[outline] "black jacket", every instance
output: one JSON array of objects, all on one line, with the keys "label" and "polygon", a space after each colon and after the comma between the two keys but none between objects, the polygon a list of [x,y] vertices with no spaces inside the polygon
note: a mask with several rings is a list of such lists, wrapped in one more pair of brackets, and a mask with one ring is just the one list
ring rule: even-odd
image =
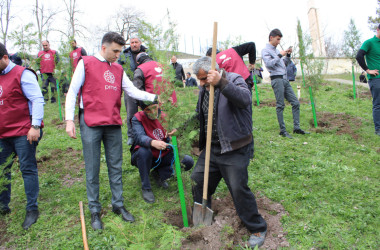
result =
[{"label": "black jacket", "polygon": [[184,71],[182,65],[176,62],[177,63],[172,63],[173,68],[175,69],[176,79],[182,82],[184,79],[185,81],[185,76]]},{"label": "black jacket", "polygon": [[[238,149],[251,143],[253,139],[252,132],[252,108],[251,110],[252,101],[251,94],[245,81],[238,73],[223,73],[222,78],[216,87],[220,88],[220,94],[216,96],[217,100],[216,119],[217,129],[222,151],[221,153],[229,152]],[[206,90],[203,86],[200,91],[196,111],[198,114],[200,124],[199,149],[203,150],[206,144],[205,118],[202,109],[203,96]]]}]

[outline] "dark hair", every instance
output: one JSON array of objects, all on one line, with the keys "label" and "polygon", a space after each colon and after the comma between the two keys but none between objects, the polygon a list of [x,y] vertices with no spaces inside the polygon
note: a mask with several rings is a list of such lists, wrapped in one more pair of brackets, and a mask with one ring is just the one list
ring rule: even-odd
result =
[{"label": "dark hair", "polygon": [[282,37],[283,36],[280,30],[278,29],[274,29],[270,32],[269,37],[269,42],[270,40],[271,35],[273,37],[275,37],[277,36]]},{"label": "dark hair", "polygon": [[[212,53],[212,47],[208,49],[206,53],[206,57],[207,56],[211,57]],[[216,54],[220,53],[220,52],[217,48],[216,53]]]},{"label": "dark hair", "polygon": [[123,45],[123,47],[126,43],[125,39],[119,34],[115,32],[109,32],[105,34],[102,39],[102,43],[101,44],[109,43],[110,44],[114,42],[120,45]]},{"label": "dark hair", "polygon": [[[44,40],[49,44],[50,44],[48,40]],[[43,42],[44,42],[44,41],[43,40]]]},{"label": "dark hair", "polygon": [[4,44],[2,43],[0,43],[0,58],[1,60],[4,56],[5,55],[9,56],[8,52]]},{"label": "dark hair", "polygon": [[140,52],[136,57],[136,61],[139,65],[143,63],[146,59],[151,59],[147,53],[145,52]]},{"label": "dark hair", "polygon": [[77,43],[75,39],[72,39],[73,42]]},{"label": "dark hair", "polygon": [[188,71],[187,74],[191,75],[190,71],[189,73]]}]

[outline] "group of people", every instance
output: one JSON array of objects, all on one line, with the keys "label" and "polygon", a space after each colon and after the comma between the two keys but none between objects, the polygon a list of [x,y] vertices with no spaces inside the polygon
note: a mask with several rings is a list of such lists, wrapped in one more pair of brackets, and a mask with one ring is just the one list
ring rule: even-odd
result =
[{"label": "group of people", "polygon": [[[73,65],[73,74],[66,98],[66,132],[73,139],[78,138],[74,120],[76,101],[79,97],[79,124],[85,165],[88,206],[91,213],[91,225],[94,230],[103,229],[100,213],[102,207],[99,198],[99,181],[101,144],[103,142],[112,196],[112,211],[127,222],[134,222],[135,218],[125,207],[123,195],[122,167],[123,161],[123,144],[121,128],[122,122],[120,111],[123,91],[127,110],[128,143],[131,147],[131,163],[137,167],[140,172],[142,196],[147,203],[155,202],[149,176],[151,175],[161,187],[168,188],[167,179],[173,175],[172,163],[173,153],[170,148],[170,138],[176,131],[166,131],[160,120],[162,101],[159,97],[162,90],[153,83],[169,84],[162,76],[162,65],[152,59],[138,37],[131,38],[129,48],[122,50],[126,42],[118,33],[108,32],[103,36],[100,52],[93,56],[86,56],[84,51],[73,42],[73,51],[70,55]],[[215,70],[211,69],[211,49],[194,63],[193,72],[201,83],[195,118],[199,120],[199,146],[201,153],[190,177],[194,182],[192,193],[195,202],[202,203],[203,181],[205,162],[205,150],[209,109],[210,85],[215,87],[211,135],[210,169],[207,199],[207,206],[211,208],[212,197],[222,177],[231,194],[238,215],[251,234],[248,242],[251,247],[260,246],[264,243],[267,230],[267,224],[263,217],[259,214],[255,197],[248,185],[248,166],[254,152],[254,141],[252,131],[252,87],[253,83],[250,71],[255,68],[256,52],[255,44],[250,42],[217,53]],[[25,220],[22,225],[26,230],[37,221],[39,214],[37,199],[39,191],[37,165],[35,155],[37,146],[42,136],[44,96],[38,84],[36,73],[32,70],[16,65],[11,61],[4,45],[0,43],[0,107],[0,165],[6,164],[4,171],[6,177],[10,181],[11,175],[9,171],[13,162],[12,160],[17,154],[24,182],[27,200]],[[291,103],[293,115],[293,133],[303,135],[308,133],[300,128],[300,105],[287,78],[287,66],[289,65],[292,48],[282,51],[276,50],[282,38],[281,30],[275,29],[270,32],[267,45],[262,51],[263,60],[270,73],[271,83],[276,99],[276,110],[281,136],[292,138],[286,129],[283,116],[285,98]],[[380,25],[375,37],[365,42],[357,56],[358,62],[369,75],[369,82],[373,99],[373,112],[376,134],[380,135],[379,94]],[[47,61],[46,65],[40,68],[41,73],[48,74],[44,86],[52,79],[54,64],[58,58],[57,52],[50,50],[49,41],[44,41],[44,52],[38,54],[42,62]],[[11,187],[9,182],[0,194],[0,215],[12,213],[9,207]],[[174,57],[172,61],[173,67],[179,73],[180,81],[186,80]],[[175,90],[169,99],[174,106],[177,102]],[[249,67],[246,66],[242,58],[245,54],[249,54]]]}]

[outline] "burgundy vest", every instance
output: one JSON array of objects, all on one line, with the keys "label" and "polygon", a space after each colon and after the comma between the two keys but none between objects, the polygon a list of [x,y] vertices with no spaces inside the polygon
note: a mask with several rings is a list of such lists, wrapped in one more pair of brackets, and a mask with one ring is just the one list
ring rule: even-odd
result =
[{"label": "burgundy vest", "polygon": [[72,71],[74,72],[77,66],[79,59],[81,56],[81,52],[82,48],[80,47],[78,47],[78,48],[72,51],[69,56],[70,56],[70,60],[72,65]]},{"label": "burgundy vest", "polygon": [[107,62],[103,62],[92,56],[84,56],[83,58],[85,73],[85,80],[81,90],[83,102],[84,116],[85,122],[89,127],[107,125],[122,125],[122,122],[120,114],[122,86],[123,69],[121,65],[114,63],[110,64]]},{"label": "burgundy vest", "polygon": [[[164,84],[159,84],[165,82],[162,78],[163,70],[162,71],[162,66],[160,65],[155,61],[149,61],[138,66],[142,71],[144,75],[145,81],[145,91],[151,93],[158,95],[161,93],[161,88],[157,85],[162,85]],[[173,93],[171,95],[174,105],[177,101],[176,93],[173,89]],[[154,85],[155,81],[157,83],[155,87]],[[166,84],[164,85],[168,84],[165,80]]]},{"label": "burgundy vest", "polygon": [[[152,120],[147,117],[143,111],[141,111],[133,115],[138,119],[136,120],[140,121],[144,128],[146,135],[154,140],[164,141],[166,139],[165,137],[166,131],[161,124],[158,119]],[[151,148],[153,157],[157,159],[159,157],[159,153],[160,151],[153,147]],[[161,153],[161,157],[162,157],[169,153],[169,150],[163,150]],[[140,147],[140,146],[136,144],[135,149],[141,148]]]},{"label": "burgundy vest", "polygon": [[218,63],[219,67],[224,69],[228,72],[231,72],[236,73],[240,75],[245,79],[247,79],[250,75],[250,73],[247,67],[242,59],[233,48],[231,48],[217,54],[216,57],[216,62]]},{"label": "burgundy vest", "polygon": [[0,138],[3,138],[19,136],[23,136],[27,135],[31,127],[31,123],[28,102],[27,98],[24,95],[21,88],[21,77],[23,72],[26,68],[16,65],[11,71],[4,75],[0,75]]},{"label": "burgundy vest", "polygon": [[41,58],[40,65],[40,71],[42,74],[45,73],[53,73],[55,68],[55,57],[56,51],[54,50],[53,50],[46,51],[40,51],[38,54],[38,58]]}]

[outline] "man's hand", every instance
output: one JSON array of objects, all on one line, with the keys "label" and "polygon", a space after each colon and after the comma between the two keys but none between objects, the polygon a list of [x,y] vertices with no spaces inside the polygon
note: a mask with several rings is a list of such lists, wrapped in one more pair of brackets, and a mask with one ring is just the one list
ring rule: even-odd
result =
[{"label": "man's hand", "polygon": [[208,83],[214,86],[218,84],[221,78],[221,76],[219,72],[215,70],[209,70],[208,72],[207,79],[207,83]]},{"label": "man's hand", "polygon": [[76,134],[75,124],[73,120],[67,120],[66,123],[66,131],[69,136],[74,139],[77,139]]},{"label": "man's hand", "polygon": [[32,127],[28,132],[27,136],[27,140],[28,140],[31,145],[33,141],[38,141],[38,140],[40,136],[40,129],[36,129]]},{"label": "man's hand", "polygon": [[177,129],[173,129],[172,131],[168,133],[167,131],[165,137],[171,136],[177,132]]},{"label": "man's hand", "polygon": [[366,70],[367,74],[374,75],[375,76],[379,75],[379,70],[375,69],[376,70],[368,70],[370,69]]},{"label": "man's hand", "polygon": [[285,51],[280,51],[280,53],[283,57],[284,56],[289,52]]},{"label": "man's hand", "polygon": [[248,70],[251,71],[253,71],[255,68],[255,64],[249,64],[248,66]]},{"label": "man's hand", "polygon": [[156,140],[152,140],[151,142],[151,146],[157,149],[158,150],[165,150],[167,146],[167,143],[163,141]]}]

